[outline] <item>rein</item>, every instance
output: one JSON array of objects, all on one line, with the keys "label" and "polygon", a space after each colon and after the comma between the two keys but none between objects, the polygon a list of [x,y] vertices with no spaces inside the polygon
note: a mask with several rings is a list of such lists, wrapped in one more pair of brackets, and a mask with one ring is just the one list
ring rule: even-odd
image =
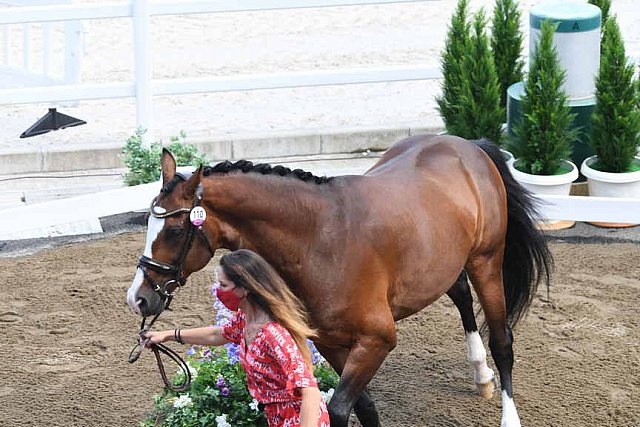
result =
[{"label": "rein", "polygon": [[[162,379],[166,387],[176,392],[180,392],[187,391],[191,385],[192,377],[187,362],[173,350],[163,344],[151,344],[150,347],[153,352],[156,359],[159,371]],[[140,328],[138,342],[131,351],[128,360],[129,363],[133,363],[138,360],[143,350],[149,342],[149,338],[145,338],[145,333],[150,330],[160,314],[156,314],[152,319],[147,328],[145,328],[146,317],[143,318]],[[161,357],[160,353],[164,354],[176,363],[184,374],[185,378],[181,384],[173,384],[167,376]]]}]

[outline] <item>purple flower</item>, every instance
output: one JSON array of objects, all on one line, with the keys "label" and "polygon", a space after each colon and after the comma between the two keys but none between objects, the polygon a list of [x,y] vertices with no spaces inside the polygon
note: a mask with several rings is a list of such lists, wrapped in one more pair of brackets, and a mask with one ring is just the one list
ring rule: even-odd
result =
[{"label": "purple flower", "polygon": [[311,351],[312,361],[314,365],[324,361],[324,359],[320,353],[318,351],[314,344],[311,340],[307,339],[307,343]]},{"label": "purple flower", "polygon": [[221,394],[226,397],[230,395],[230,388],[226,387],[223,387],[220,391]]},{"label": "purple flower", "polygon": [[227,355],[231,364],[235,364],[239,362],[240,361],[239,354],[239,346],[235,344],[231,343],[227,343],[225,347],[227,351]]},{"label": "purple flower", "polygon": [[227,385],[225,380],[223,376],[218,376],[218,377],[215,384],[217,388],[221,389],[225,387]]},{"label": "purple flower", "polygon": [[196,350],[195,350],[194,346],[192,346],[185,352],[186,356],[193,356],[191,355],[195,354]]}]

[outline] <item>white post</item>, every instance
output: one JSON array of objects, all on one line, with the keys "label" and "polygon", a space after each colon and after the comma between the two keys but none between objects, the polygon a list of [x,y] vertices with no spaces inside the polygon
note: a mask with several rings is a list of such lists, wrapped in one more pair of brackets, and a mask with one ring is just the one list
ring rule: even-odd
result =
[{"label": "white post", "polygon": [[9,25],[3,25],[4,44],[3,49],[3,63],[6,67],[10,65],[10,38],[11,34],[10,30]]},{"label": "white post", "polygon": [[82,52],[80,43],[80,39],[82,31],[82,23],[79,21],[65,21],[64,26],[64,34],[65,40],[64,44],[65,48],[64,69],[64,74],[63,79],[64,83],[70,85],[78,83],[80,80],[80,63],[82,56]]},{"label": "white post", "polygon": [[50,78],[51,68],[51,33],[52,25],[50,22],[42,23],[42,43],[43,61],[42,72],[45,78]]},{"label": "white post", "polygon": [[30,24],[23,24],[23,67],[26,72],[29,72],[31,68],[31,58],[30,53],[31,49],[30,42]]},{"label": "white post", "polygon": [[136,111],[136,127],[146,129],[143,140],[147,148],[154,140],[152,120],[152,92],[151,81],[152,77],[151,54],[151,47],[149,31],[150,21],[150,14],[148,0],[134,0],[133,7],[134,47]]}]

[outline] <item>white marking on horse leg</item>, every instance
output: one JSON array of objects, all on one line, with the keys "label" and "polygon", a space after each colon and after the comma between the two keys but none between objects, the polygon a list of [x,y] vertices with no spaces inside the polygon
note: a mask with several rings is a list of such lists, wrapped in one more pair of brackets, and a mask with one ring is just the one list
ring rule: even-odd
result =
[{"label": "white marking on horse leg", "polygon": [[[148,225],[146,237],[146,242],[144,251],[144,255],[153,259],[152,248],[153,243],[164,226],[164,219],[155,217],[150,214],[148,221]],[[139,302],[138,293],[144,280],[144,276],[141,270],[138,268],[131,285],[127,292],[127,303],[134,312],[139,313]],[[156,211],[161,212],[165,210],[160,207],[155,207]]]},{"label": "white marking on horse leg", "polygon": [[485,384],[493,381],[495,376],[493,370],[488,367],[486,358],[487,354],[479,333],[476,331],[466,334],[467,352],[467,361],[472,365],[474,373],[474,382],[477,384]]},{"label": "white marking on horse leg", "polygon": [[506,391],[502,391],[502,414],[501,427],[521,427],[520,419],[514,403],[513,399],[508,396]]}]

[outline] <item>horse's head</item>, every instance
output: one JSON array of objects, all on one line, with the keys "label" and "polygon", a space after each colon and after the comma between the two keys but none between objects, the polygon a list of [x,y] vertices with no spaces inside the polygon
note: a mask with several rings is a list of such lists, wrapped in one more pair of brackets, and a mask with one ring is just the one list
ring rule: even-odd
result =
[{"label": "horse's head", "polygon": [[150,209],[144,254],[139,258],[136,274],[127,293],[127,302],[134,311],[145,317],[161,313],[178,289],[185,285],[187,277],[192,273],[205,267],[219,246],[219,233],[215,232],[214,219],[208,215],[201,205],[204,188],[201,181],[203,172],[202,166],[189,176],[176,172],[176,164],[174,158],[167,150],[163,150],[162,163],[163,188],[158,196],[153,199]]}]

